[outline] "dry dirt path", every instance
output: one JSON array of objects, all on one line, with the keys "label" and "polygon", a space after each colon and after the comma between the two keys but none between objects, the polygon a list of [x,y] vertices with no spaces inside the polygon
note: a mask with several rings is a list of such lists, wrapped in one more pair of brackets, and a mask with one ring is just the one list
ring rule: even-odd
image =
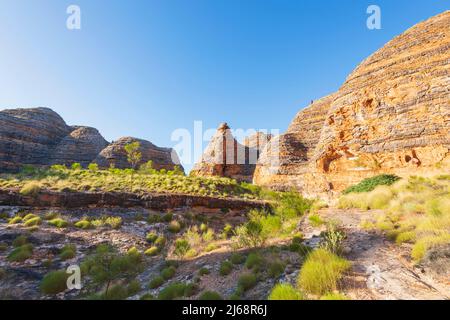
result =
[{"label": "dry dirt path", "polygon": [[360,226],[361,221],[372,218],[377,215],[378,211],[343,210],[328,208],[321,211],[320,215],[328,219],[336,219],[341,221],[347,233],[345,244],[346,257],[351,261],[353,265],[351,274],[345,280],[345,292],[353,299],[381,299],[385,300],[396,299],[416,299],[420,300],[437,299],[450,299],[450,280],[433,278],[429,272],[414,266],[409,258],[410,248],[406,245],[400,246],[387,240],[385,236],[379,232],[363,230]]}]

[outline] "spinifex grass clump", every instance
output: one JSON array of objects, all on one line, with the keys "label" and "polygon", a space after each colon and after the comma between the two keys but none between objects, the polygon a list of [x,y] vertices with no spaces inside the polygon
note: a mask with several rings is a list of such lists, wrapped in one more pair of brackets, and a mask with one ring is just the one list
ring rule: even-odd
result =
[{"label": "spinifex grass clump", "polygon": [[43,279],[40,284],[40,290],[45,294],[51,294],[51,295],[59,293],[65,291],[67,288],[67,280],[69,276],[69,274],[64,270],[61,270],[57,271],[53,271],[45,275]]},{"label": "spinifex grass clump", "polygon": [[350,267],[350,263],[346,260],[324,249],[316,249],[315,251],[311,252],[302,267],[298,279],[298,287],[305,291],[305,292],[317,295],[321,295],[332,292],[337,289],[338,284],[344,274]]},{"label": "spinifex grass clump", "polygon": [[272,290],[268,298],[270,300],[303,300],[304,298],[301,292],[289,284],[277,284]]}]

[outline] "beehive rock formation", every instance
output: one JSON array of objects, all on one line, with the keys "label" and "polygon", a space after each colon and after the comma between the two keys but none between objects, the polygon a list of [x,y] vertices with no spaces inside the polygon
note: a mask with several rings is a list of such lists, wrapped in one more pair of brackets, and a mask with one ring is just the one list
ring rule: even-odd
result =
[{"label": "beehive rock formation", "polygon": [[116,168],[125,168],[130,167],[124,147],[128,144],[136,141],[140,143],[140,147],[139,151],[141,154],[141,162],[137,165],[152,161],[153,163],[153,168],[160,170],[161,169],[172,170],[176,164],[181,168],[179,159],[174,149],[158,147],[148,141],[131,137],[123,137],[109,145],[98,154],[94,161],[102,167],[108,167],[112,165]]},{"label": "beehive rock formation", "polygon": [[[116,149],[125,144],[116,143],[109,146],[107,142],[95,128],[79,126],[70,126],[55,112],[48,108],[8,109],[0,111],[0,172],[17,172],[25,165],[46,166],[54,164],[70,165],[77,162],[85,166],[97,159],[102,160],[104,155],[115,154],[118,161],[118,167],[126,167],[126,156]],[[172,160],[172,150],[157,147],[147,141],[140,140],[143,157],[143,161],[153,160],[156,168],[173,169],[175,164]],[[118,141],[125,143],[130,138],[123,138]],[[173,159],[178,159],[175,154]],[[116,152],[110,153],[110,149]]]},{"label": "beehive rock formation", "polygon": [[319,140],[321,131],[329,109],[334,96],[331,95],[316,101],[306,108],[298,112],[288,129],[286,133],[272,138],[271,140],[263,150],[259,158],[254,177],[255,183],[276,188],[282,190],[287,190],[293,188],[301,189],[303,186],[303,175],[309,171],[309,165],[310,161],[314,155],[315,148]]},{"label": "beehive rock formation", "polygon": [[252,180],[259,152],[259,146],[265,144],[264,139],[269,137],[259,132],[245,140],[245,144],[240,144],[234,137],[229,126],[225,122],[218,127],[215,134],[211,139],[200,161],[196,164],[191,172],[191,175],[198,176],[218,176],[232,178],[240,181],[251,182]]},{"label": "beehive rock formation", "polygon": [[[411,28],[391,41],[357,67],[337,93],[319,101],[327,111],[320,134],[307,123],[300,121],[298,115],[286,134],[280,138],[280,164],[270,165],[270,148],[266,148],[261,157],[253,180],[259,184],[280,188],[290,184],[306,193],[328,193],[337,192],[364,178],[383,173],[394,173],[399,175],[428,174],[450,168],[450,11],[446,11]],[[310,111],[320,107],[316,104],[300,112],[305,119]],[[302,137],[303,131],[311,131],[311,137]]]}]

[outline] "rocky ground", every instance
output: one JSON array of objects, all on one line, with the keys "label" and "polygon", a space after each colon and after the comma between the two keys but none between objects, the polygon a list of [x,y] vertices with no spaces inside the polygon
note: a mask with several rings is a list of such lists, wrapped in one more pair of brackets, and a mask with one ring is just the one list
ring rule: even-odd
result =
[{"label": "rocky ground", "polygon": [[[148,284],[164,267],[166,259],[174,259],[170,254],[170,245],[179,235],[167,232],[167,222],[150,222],[145,218],[149,215],[165,215],[143,209],[103,209],[68,210],[58,211],[63,219],[74,223],[84,216],[99,217],[106,215],[123,217],[123,224],[118,230],[105,227],[88,230],[81,230],[71,226],[60,230],[44,222],[32,232],[21,224],[11,225],[4,220],[0,220],[0,242],[3,246],[0,257],[0,299],[73,299],[84,298],[86,291],[68,290],[55,296],[46,296],[39,291],[39,283],[49,271],[66,268],[70,265],[79,264],[99,243],[110,243],[124,253],[132,246],[143,252],[149,245],[144,237],[150,231],[167,236],[168,244],[163,252],[157,256],[144,258],[145,270],[136,278],[141,284],[141,290],[128,299],[138,299],[146,293],[156,296],[165,287],[173,282],[196,283],[198,288],[190,299],[196,299],[205,290],[214,290],[226,299],[235,292],[239,276],[248,271],[243,264],[235,265],[230,274],[223,276],[219,271],[221,263],[230,257],[233,251],[230,240],[216,239],[217,249],[207,252],[200,252],[198,256],[180,261],[174,277],[157,289],[149,289]],[[409,249],[406,245],[398,246],[388,241],[382,233],[363,230],[360,226],[361,221],[375,216],[377,212],[361,212],[357,210],[341,210],[328,208],[320,211],[321,217],[326,220],[339,220],[345,229],[347,236],[344,245],[344,253],[353,265],[351,273],[346,276],[341,291],[353,299],[450,299],[450,283],[424,267],[413,266],[409,259]],[[242,299],[266,299],[275,282],[287,282],[295,285],[296,279],[303,260],[303,256],[289,250],[287,239],[272,239],[266,248],[259,251],[269,261],[277,259],[285,263],[284,271],[276,277],[271,277],[264,271],[259,274],[257,285],[243,294]],[[225,222],[236,225],[244,221],[242,215],[231,213],[206,213],[198,210],[191,212],[173,212],[175,218],[188,224],[198,224],[200,220],[208,222],[208,226],[218,234],[223,229]],[[12,241],[24,233],[34,247],[33,256],[23,262],[11,262],[6,259],[12,248]],[[305,244],[311,247],[317,246],[323,226],[313,227],[306,218],[300,222],[300,227],[305,236]],[[59,256],[60,249],[66,244],[76,244],[77,253],[75,258],[63,261]],[[18,207],[2,207],[0,212],[11,216],[24,209]],[[49,210],[27,210],[43,217]],[[198,272],[202,267],[210,270],[209,274],[199,276]],[[242,254],[247,255],[249,251],[243,250]]]},{"label": "rocky ground", "polygon": [[410,247],[407,243],[400,246],[386,239],[385,235],[377,231],[370,231],[362,229],[360,225],[362,221],[372,219],[381,212],[373,211],[362,211],[355,209],[350,210],[326,209],[321,212],[322,217],[340,220],[345,228],[347,236],[344,249],[346,256],[352,263],[352,272],[345,280],[345,293],[353,299],[374,299],[389,300],[416,299],[420,300],[437,299],[450,299],[450,283],[448,277],[442,274],[438,274],[425,266],[417,266],[412,263],[410,257]]}]

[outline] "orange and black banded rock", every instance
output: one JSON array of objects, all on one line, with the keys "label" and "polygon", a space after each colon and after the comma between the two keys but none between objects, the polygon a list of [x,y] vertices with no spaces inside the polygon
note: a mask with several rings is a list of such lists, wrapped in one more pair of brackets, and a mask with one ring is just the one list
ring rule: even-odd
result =
[{"label": "orange and black banded rock", "polygon": [[[280,137],[280,164],[270,165],[270,154],[262,154],[255,173],[254,181],[259,184],[275,187],[284,187],[289,184],[306,193],[332,193],[343,189],[367,177],[382,173],[392,173],[404,176],[414,174],[427,175],[450,169],[450,11],[446,11],[411,28],[388,43],[363,62],[352,72],[338,92],[327,98],[324,108],[328,109],[318,136],[315,128],[310,129],[309,124],[304,124],[300,121],[294,121],[286,135]],[[311,131],[311,137],[301,137],[305,130]],[[299,113],[307,118],[307,111],[315,105]],[[291,134],[298,135],[298,138],[290,139]]]},{"label": "orange and black banded rock", "polygon": [[[86,166],[95,160],[106,167],[111,163],[107,160],[114,159],[119,168],[129,167],[123,146],[127,143],[137,140],[133,138],[123,138],[110,145],[95,128],[79,126],[70,126],[55,112],[48,108],[24,108],[22,109],[7,109],[0,112],[0,172],[17,172],[25,165],[32,165],[42,167],[57,164],[69,165],[76,163]],[[175,165],[179,163],[176,153],[171,149],[158,147],[145,140],[139,140],[141,144],[142,162],[152,160],[156,169],[173,169]]]}]

